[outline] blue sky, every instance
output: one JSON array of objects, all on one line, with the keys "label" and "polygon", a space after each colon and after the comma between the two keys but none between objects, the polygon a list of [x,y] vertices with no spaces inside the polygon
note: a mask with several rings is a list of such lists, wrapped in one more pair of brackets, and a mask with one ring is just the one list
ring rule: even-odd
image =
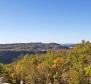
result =
[{"label": "blue sky", "polygon": [[84,40],[88,40],[91,41],[91,0],[0,0],[0,43],[9,43],[33,42],[49,42],[68,43],[75,43],[80,41],[84,39]]}]

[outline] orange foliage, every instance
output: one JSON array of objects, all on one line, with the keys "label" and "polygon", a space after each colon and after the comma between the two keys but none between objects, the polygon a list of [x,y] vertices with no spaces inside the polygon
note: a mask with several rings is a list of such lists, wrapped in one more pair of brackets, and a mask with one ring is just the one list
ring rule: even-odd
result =
[{"label": "orange foliage", "polygon": [[64,59],[60,57],[59,57],[53,60],[54,65],[53,63],[52,68],[56,68],[61,66],[60,65],[64,62]]},{"label": "orange foliage", "polygon": [[54,64],[58,64],[61,63],[59,64],[63,63],[64,59],[63,61],[63,58],[59,57],[55,59],[54,58],[54,62],[53,60]]}]

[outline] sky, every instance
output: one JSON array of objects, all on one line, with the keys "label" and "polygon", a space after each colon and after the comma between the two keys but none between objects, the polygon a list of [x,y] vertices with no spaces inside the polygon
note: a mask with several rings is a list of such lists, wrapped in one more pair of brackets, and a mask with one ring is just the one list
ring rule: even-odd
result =
[{"label": "sky", "polygon": [[47,42],[47,43],[51,42],[64,43],[76,43],[82,41],[80,40],[84,40],[91,41],[91,0],[0,0],[0,43],[19,43],[38,42]]}]

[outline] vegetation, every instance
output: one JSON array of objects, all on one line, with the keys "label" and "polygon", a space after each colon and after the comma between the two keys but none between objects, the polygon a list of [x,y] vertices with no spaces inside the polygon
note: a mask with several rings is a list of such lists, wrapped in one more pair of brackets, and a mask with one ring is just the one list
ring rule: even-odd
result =
[{"label": "vegetation", "polygon": [[3,77],[4,77],[4,81],[11,82],[9,83],[15,84],[19,84],[19,83],[22,79],[24,82],[24,84],[91,84],[91,44],[88,42],[82,41],[82,43],[80,44],[75,45],[74,48],[70,49],[66,49],[53,51],[50,50],[45,54],[30,55],[28,54],[16,61],[10,64],[0,64],[0,76]]}]

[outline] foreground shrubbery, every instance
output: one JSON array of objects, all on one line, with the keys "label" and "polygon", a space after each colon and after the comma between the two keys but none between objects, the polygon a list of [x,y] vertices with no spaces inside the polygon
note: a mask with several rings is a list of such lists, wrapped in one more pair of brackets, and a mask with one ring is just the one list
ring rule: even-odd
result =
[{"label": "foreground shrubbery", "polygon": [[91,84],[91,44],[88,42],[84,42],[83,40],[83,43],[77,45],[72,49],[66,50],[50,51],[49,50],[47,54],[31,55],[27,55],[21,58],[15,62],[11,64],[7,64],[7,65],[0,64],[0,76],[3,76],[5,81],[9,82],[13,84],[19,84],[20,80],[23,80],[24,82],[24,84]]}]

